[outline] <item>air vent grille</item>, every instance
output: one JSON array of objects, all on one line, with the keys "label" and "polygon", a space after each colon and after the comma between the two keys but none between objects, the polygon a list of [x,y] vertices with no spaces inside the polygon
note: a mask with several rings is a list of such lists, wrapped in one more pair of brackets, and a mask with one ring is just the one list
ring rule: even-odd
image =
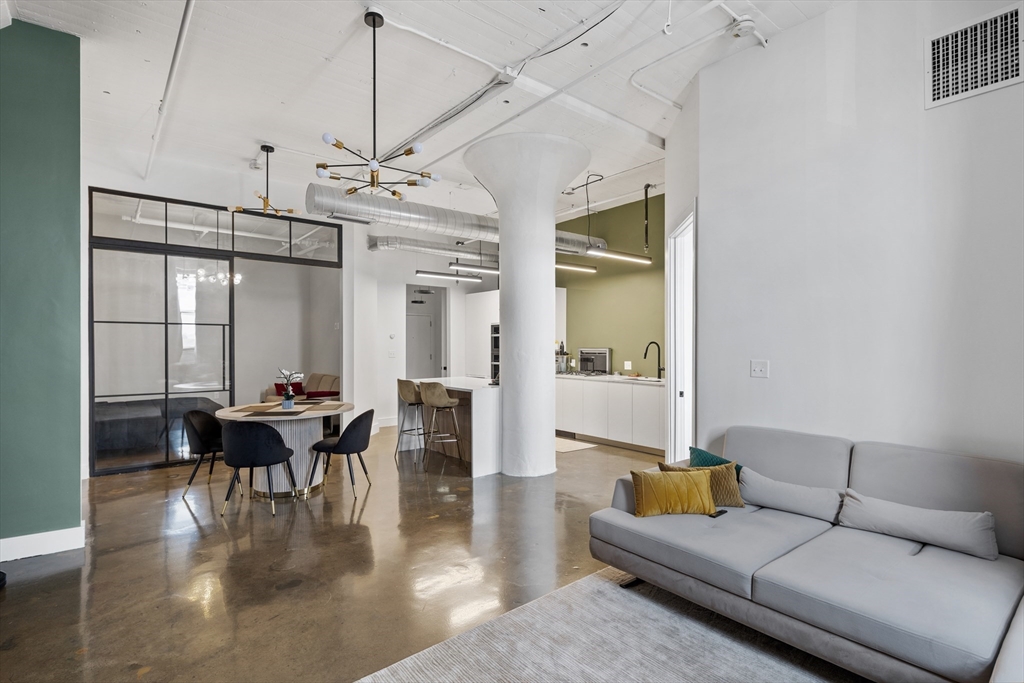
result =
[{"label": "air vent grille", "polygon": [[1019,27],[1020,6],[1005,9],[978,22],[930,40],[927,47],[928,79],[925,96],[925,107],[929,108],[986,92],[1022,81],[1020,57],[1021,39]]}]

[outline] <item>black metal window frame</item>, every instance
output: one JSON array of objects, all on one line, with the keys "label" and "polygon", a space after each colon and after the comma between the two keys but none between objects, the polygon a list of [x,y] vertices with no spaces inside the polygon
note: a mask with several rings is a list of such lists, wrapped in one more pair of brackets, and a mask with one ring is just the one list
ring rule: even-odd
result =
[{"label": "black metal window frame", "polygon": [[[305,258],[167,243],[167,206],[173,204],[226,212],[226,208],[207,204],[89,186],[88,200],[89,222],[88,285],[89,357],[89,477],[171,467],[191,464],[195,460],[178,458],[171,460],[169,403],[172,397],[206,394],[227,391],[231,405],[235,403],[235,322],[234,279],[236,258],[340,269],[342,265],[342,225],[267,214],[267,218],[289,222],[289,255],[293,244],[292,223],[330,228],[336,231],[337,262]],[[227,261],[229,266],[228,291],[228,323],[197,323],[196,326],[216,326],[222,329],[222,343],[232,350],[222,375],[222,388],[183,392],[171,391],[166,382],[169,372],[167,352],[169,329],[183,323],[168,321],[168,261],[170,257],[204,258]],[[144,394],[96,395],[95,370],[95,323],[106,324],[139,324],[160,325],[164,326],[164,391]],[[97,249],[103,251],[117,251],[164,256],[164,321],[108,321],[95,319],[94,284],[94,254]],[[162,394],[164,402],[164,461],[96,470],[95,408],[97,399]],[[94,234],[94,197],[96,193],[164,203],[164,243],[98,236]],[[232,211],[232,247],[234,243],[234,215]],[[228,359],[225,347],[222,352],[222,359]],[[245,212],[251,215],[264,216],[256,212]]]}]

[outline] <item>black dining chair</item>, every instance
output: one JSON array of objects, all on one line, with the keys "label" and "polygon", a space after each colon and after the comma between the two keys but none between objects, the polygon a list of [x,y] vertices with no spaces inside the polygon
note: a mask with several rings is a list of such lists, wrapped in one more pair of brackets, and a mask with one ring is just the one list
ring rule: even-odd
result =
[{"label": "black dining chair", "polygon": [[268,424],[256,422],[234,421],[223,426],[224,463],[234,469],[221,514],[223,516],[233,491],[236,481],[241,488],[239,473],[241,468],[265,467],[272,514],[276,516],[271,467],[280,464],[285,464],[293,492],[297,496],[295,478],[290,459],[294,451],[287,447],[280,433]]},{"label": "black dining chair", "polygon": [[354,479],[354,472],[351,457],[353,453],[357,455],[369,485],[372,486],[362,454],[368,447],[371,433],[374,410],[371,409],[359,415],[348,425],[340,436],[324,439],[316,443],[312,448],[316,452],[310,474],[308,486],[312,486],[315,472],[322,452],[325,458],[325,472],[329,470],[332,454],[346,454],[354,496],[357,498]]},{"label": "black dining chair", "polygon": [[183,422],[189,446],[190,455],[199,456],[182,496],[184,499],[206,455],[210,455],[210,464],[208,485],[212,479],[212,475],[216,458],[216,453],[223,452],[222,439],[222,425],[213,414],[199,410],[192,410],[184,413]]}]

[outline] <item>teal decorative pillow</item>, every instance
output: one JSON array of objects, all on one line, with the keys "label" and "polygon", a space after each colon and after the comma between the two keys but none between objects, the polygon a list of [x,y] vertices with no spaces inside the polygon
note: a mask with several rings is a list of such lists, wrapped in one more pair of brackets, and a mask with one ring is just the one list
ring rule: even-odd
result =
[{"label": "teal decorative pillow", "polygon": [[[732,461],[722,458],[707,451],[694,447],[690,447],[690,462],[689,467],[713,467],[730,463]],[[743,466],[737,463],[736,468],[737,479]]]}]

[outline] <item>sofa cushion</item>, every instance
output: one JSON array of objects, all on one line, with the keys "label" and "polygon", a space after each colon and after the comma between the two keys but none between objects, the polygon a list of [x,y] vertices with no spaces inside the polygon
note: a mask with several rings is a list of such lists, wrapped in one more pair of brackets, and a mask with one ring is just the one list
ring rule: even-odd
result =
[{"label": "sofa cushion", "polygon": [[767,607],[951,679],[970,683],[986,681],[1007,625],[1024,590],[1024,562],[1006,556],[990,561],[918,542],[850,528],[835,527],[758,570],[753,578],[753,600]]},{"label": "sofa cushion", "polygon": [[966,512],[933,510],[905,505],[861,495],[852,489],[847,489],[839,521],[841,526],[870,531],[938,546],[994,561],[999,556],[995,534],[994,516],[989,512]]},{"label": "sofa cushion", "polygon": [[863,495],[906,505],[937,510],[981,512],[991,511],[995,518],[995,531],[1000,554],[1024,560],[1024,466],[1020,463],[882,443],[858,442],[854,448],[851,466],[849,487]]},{"label": "sofa cushion", "polygon": [[740,463],[771,479],[812,487],[822,487],[844,490],[848,487],[850,456],[853,443],[846,439],[774,429],[738,426],[729,428],[726,432],[723,455],[726,459]]},{"label": "sofa cushion", "polygon": [[756,505],[821,519],[830,523],[834,523],[839,513],[842,497],[835,489],[804,486],[771,479],[759,474],[749,467],[740,473],[740,493],[744,501]]},{"label": "sofa cushion", "polygon": [[593,537],[632,553],[745,598],[751,597],[751,578],[758,569],[832,527],[824,521],[780,511],[747,506],[743,508],[719,508],[729,512],[717,518],[694,515],[677,515],[639,518],[621,510],[609,508],[593,513],[590,518],[590,532]]}]

